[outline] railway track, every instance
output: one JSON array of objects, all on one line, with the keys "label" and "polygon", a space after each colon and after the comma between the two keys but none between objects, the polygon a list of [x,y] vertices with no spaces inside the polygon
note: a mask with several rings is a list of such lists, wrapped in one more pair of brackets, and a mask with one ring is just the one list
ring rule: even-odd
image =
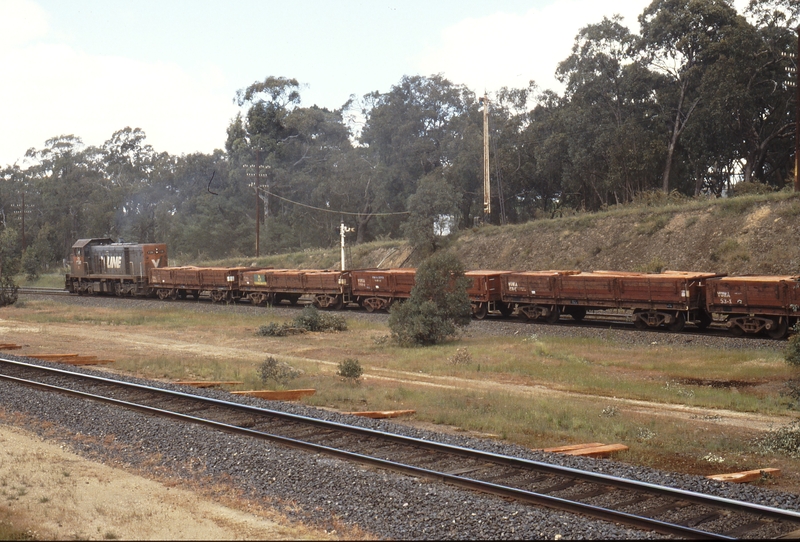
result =
[{"label": "railway track", "polygon": [[38,287],[19,287],[18,290],[18,294],[35,295],[72,295],[65,289],[52,288]]},{"label": "railway track", "polygon": [[146,413],[210,427],[367,465],[373,468],[387,469],[520,501],[586,515],[647,530],[681,537],[721,539],[742,538],[774,538],[796,534],[800,526],[800,513],[701,494],[682,490],[439,443],[159,388],[0,358],[0,379],[53,392],[70,394],[87,400],[100,401]]}]

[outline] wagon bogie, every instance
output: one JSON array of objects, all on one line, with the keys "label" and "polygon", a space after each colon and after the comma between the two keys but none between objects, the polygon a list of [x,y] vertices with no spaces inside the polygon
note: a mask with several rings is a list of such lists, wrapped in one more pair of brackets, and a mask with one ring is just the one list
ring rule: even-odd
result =
[{"label": "wagon bogie", "polygon": [[684,312],[678,311],[644,310],[639,309],[634,310],[632,318],[636,327],[640,329],[644,329],[648,327],[657,328],[662,326],[667,327],[670,331],[677,332],[682,330],[687,320]]},{"label": "wagon bogie", "polygon": [[360,299],[360,305],[368,312],[372,312],[381,310],[388,311],[394,299],[387,297],[382,297],[372,296]]},{"label": "wagon bogie", "polygon": [[524,320],[534,320],[543,319],[547,320],[552,318],[552,306],[533,304],[526,305],[521,303],[517,308],[519,317]]},{"label": "wagon bogie", "polygon": [[339,310],[343,308],[344,304],[344,296],[341,294],[332,295],[323,293],[324,294],[317,294],[313,296],[312,305],[317,308]]}]

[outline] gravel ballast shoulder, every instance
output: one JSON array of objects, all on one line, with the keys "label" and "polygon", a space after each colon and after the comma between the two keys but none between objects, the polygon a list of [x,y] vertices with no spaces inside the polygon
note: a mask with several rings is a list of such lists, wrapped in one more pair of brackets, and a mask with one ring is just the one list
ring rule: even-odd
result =
[{"label": "gravel ballast shoulder", "polygon": [[[4,409],[48,423],[29,426],[43,434],[53,434],[47,424],[55,424],[76,451],[96,460],[153,470],[160,475],[190,479],[199,484],[215,484],[224,479],[246,495],[297,519],[332,531],[340,523],[356,526],[382,539],[499,539],[608,538],[623,539],[656,536],[602,522],[506,501],[416,478],[358,466],[335,459],[219,432],[202,426],[188,425],[75,398],[52,394],[2,382],[0,386]],[[409,436],[574,467],[788,509],[800,509],[798,496],[745,485],[714,482],[700,477],[668,473],[608,461],[546,454],[494,441],[425,431],[385,421],[344,415],[290,403],[272,402],[233,396],[220,390],[198,390],[129,378],[123,379],[361,426],[394,431]],[[99,374],[86,368],[78,372]]]}]

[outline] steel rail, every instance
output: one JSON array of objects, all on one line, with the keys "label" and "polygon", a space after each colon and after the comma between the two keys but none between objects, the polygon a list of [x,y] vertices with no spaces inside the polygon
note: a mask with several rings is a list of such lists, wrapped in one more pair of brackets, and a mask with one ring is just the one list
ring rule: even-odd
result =
[{"label": "steel rail", "polygon": [[[525,468],[633,491],[640,491],[676,499],[789,521],[800,522],[800,513],[673,488],[519,458],[486,452],[334,422],[175,391],[85,374],[0,358],[1,362],[18,367],[86,380],[108,385],[118,386],[220,406],[254,414],[264,415],[315,426],[388,440],[420,448],[449,453],[483,461],[518,468]],[[439,479],[451,484],[545,505],[557,507],[639,526],[637,518],[647,522],[647,528],[663,532],[668,524],[654,526],[651,519],[579,503],[558,498],[468,478],[407,465],[402,467],[397,463],[315,444],[220,423],[213,421],[97,395],[21,379],[1,374],[2,379],[16,381],[30,385],[112,403],[158,415],[177,417],[184,420],[213,426],[219,429],[270,439],[292,446],[402,471],[415,475]],[[721,536],[708,532],[679,526],[680,533],[673,530],[666,533],[696,536]]]},{"label": "steel rail", "polygon": [[[350,461],[420,477],[439,480],[452,485],[560,510],[576,513],[670,535],[684,536],[693,539],[734,540],[735,538],[623,512],[520,489],[459,476],[405,464],[259,431],[181,413],[81,391],[6,375],[0,375],[0,379],[45,390],[110,404],[146,413],[211,427],[225,432],[253,437],[312,452],[324,454]],[[156,391],[160,388],[149,388]]]}]

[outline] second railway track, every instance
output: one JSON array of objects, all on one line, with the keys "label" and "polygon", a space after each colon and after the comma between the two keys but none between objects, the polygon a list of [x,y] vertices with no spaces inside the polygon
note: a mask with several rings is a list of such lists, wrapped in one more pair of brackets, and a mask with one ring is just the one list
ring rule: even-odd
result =
[{"label": "second railway track", "polygon": [[114,404],[123,407],[213,427],[226,432],[237,433],[380,468],[395,470],[417,477],[435,479],[454,485],[629,525],[642,529],[688,538],[774,538],[793,533],[800,527],[799,513],[573,469],[378,431],[158,388],[20,362],[4,358],[0,363],[1,378],[7,381]]}]

